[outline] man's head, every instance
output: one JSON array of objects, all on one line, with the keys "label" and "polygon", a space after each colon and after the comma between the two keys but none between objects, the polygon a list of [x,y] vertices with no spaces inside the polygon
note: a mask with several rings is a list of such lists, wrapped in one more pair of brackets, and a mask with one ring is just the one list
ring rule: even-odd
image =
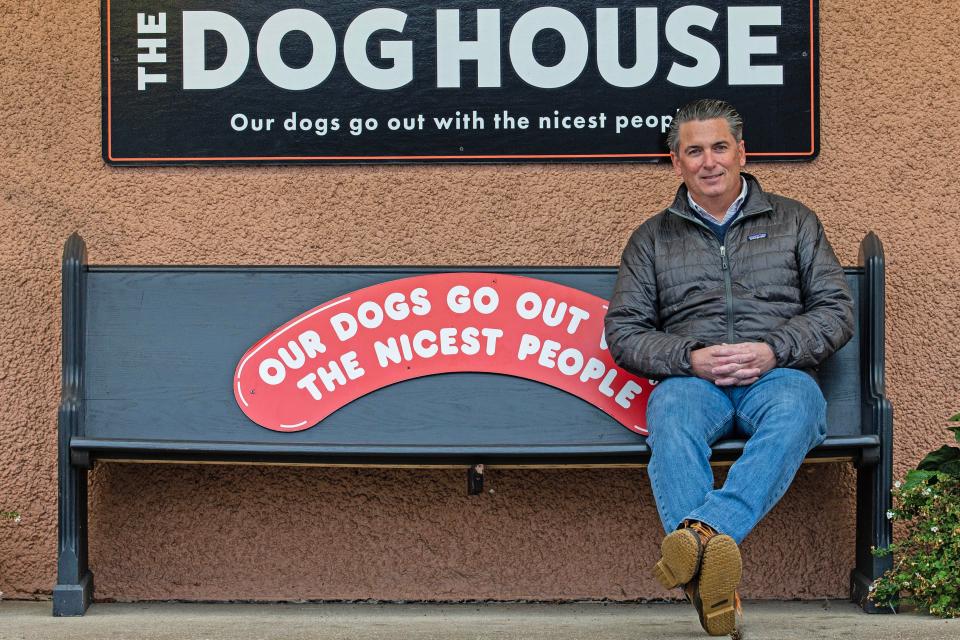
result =
[{"label": "man's head", "polygon": [[671,153],[671,158],[676,174],[682,178],[695,201],[706,208],[725,208],[734,201],[741,191],[740,169],[745,165],[745,148],[742,136],[742,117],[728,102],[712,99],[702,99],[687,104],[678,111],[671,125],[667,138]]}]

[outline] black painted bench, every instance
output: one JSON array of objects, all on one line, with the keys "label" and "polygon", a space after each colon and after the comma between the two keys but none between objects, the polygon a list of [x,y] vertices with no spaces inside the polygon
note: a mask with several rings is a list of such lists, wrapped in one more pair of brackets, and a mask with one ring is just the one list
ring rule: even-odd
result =
[{"label": "black painted bench", "polygon": [[[58,582],[52,594],[55,616],[83,615],[93,596],[93,580],[87,557],[87,472],[96,461],[259,462],[334,465],[464,465],[470,491],[479,491],[484,467],[518,465],[644,465],[650,455],[643,438],[579,398],[532,380],[490,374],[468,373],[428,376],[382,388],[345,406],[312,429],[284,434],[260,428],[242,413],[231,394],[233,365],[254,342],[313,305],[382,281],[459,269],[412,267],[341,267],[88,266],[84,241],[75,233],[66,243],[63,260],[63,350],[62,397],[59,413],[59,511]],[[861,244],[860,267],[845,269],[857,303],[857,333],[851,342],[821,367],[821,380],[828,402],[829,438],[809,455],[808,461],[850,461],[857,467],[856,565],[851,574],[851,599],[874,611],[865,598],[869,583],[889,566],[890,558],[873,558],[869,548],[889,544],[892,530],[885,515],[890,505],[892,462],[892,409],[884,391],[884,259],[880,239],[870,233]],[[615,268],[485,268],[481,271],[527,275],[609,297],[616,275]],[[715,445],[714,461],[736,460],[744,441],[730,440]]]}]

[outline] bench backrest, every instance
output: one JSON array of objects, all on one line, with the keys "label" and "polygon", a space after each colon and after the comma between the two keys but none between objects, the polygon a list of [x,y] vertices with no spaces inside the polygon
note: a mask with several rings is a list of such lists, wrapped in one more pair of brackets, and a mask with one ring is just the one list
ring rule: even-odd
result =
[{"label": "bench backrest", "polygon": [[[216,443],[213,448],[310,449],[341,450],[346,459],[382,455],[385,460],[408,454],[412,460],[427,452],[433,461],[473,451],[478,457],[530,453],[567,455],[604,450],[625,450],[643,444],[643,439],[588,403],[562,391],[530,380],[490,374],[460,373],[425,377],[386,387],[350,403],[313,428],[294,433],[278,433],[259,427],[242,414],[232,395],[232,378],[238,358],[255,342],[303,311],[349,292],[384,281],[452,269],[409,268],[133,267],[90,266],[86,269],[83,390],[85,410],[80,434],[84,438]],[[829,435],[861,434],[860,335],[856,337],[821,368],[821,382],[829,402]],[[607,298],[612,290],[617,271],[612,268],[483,268],[469,270],[517,274],[556,282]],[[863,276],[861,269],[847,269],[847,278],[858,302]]]}]

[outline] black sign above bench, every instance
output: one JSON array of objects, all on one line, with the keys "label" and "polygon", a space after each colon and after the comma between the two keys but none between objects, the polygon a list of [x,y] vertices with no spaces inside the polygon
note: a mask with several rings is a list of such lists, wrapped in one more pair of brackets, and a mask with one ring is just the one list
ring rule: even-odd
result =
[{"label": "black sign above bench", "polygon": [[408,0],[327,3],[249,0],[102,0],[103,76],[103,158],[115,165],[199,163],[657,161],[666,158],[664,134],[677,108],[695,98],[710,96],[730,100],[745,116],[748,157],[763,160],[812,160],[819,150],[818,75],[818,4],[816,0],[747,0],[739,2],[664,0],[654,3],[588,3],[581,0],[557,0],[546,5],[485,0],[469,3],[425,3]]}]

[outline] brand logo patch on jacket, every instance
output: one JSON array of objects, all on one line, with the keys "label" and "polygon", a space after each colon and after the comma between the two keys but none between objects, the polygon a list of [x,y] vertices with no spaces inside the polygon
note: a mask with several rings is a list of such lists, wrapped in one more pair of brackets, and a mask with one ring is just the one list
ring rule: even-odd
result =
[{"label": "brand logo patch on jacket", "polygon": [[751,241],[760,239],[767,238],[768,234],[766,233],[756,233],[748,236],[748,241]]}]

